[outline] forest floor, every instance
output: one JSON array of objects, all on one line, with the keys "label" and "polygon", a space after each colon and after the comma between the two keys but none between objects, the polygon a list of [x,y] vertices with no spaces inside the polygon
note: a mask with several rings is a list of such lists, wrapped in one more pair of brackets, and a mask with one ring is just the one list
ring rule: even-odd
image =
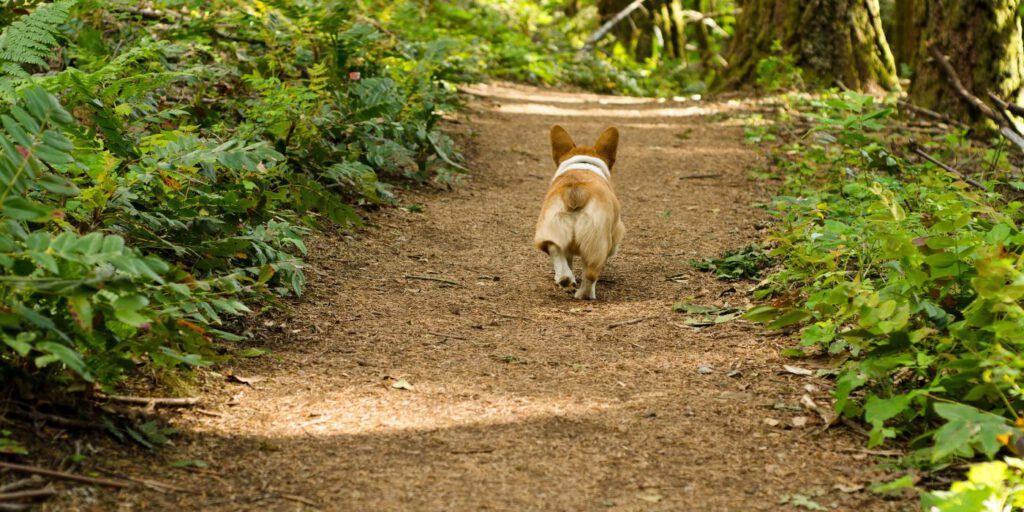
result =
[{"label": "forest floor", "polygon": [[[690,268],[689,259],[711,257],[756,241],[769,216],[755,205],[770,200],[770,184],[751,178],[750,171],[766,165],[757,148],[743,143],[742,117],[757,105],[741,102],[663,101],[563,92],[496,84],[470,87],[470,107],[451,127],[468,144],[470,174],[454,190],[401,193],[401,202],[418,208],[384,210],[371,216],[374,227],[312,239],[308,291],[287,314],[257,319],[255,346],[271,349],[271,355],[231,362],[229,371],[243,383],[212,378],[200,386],[205,405],[176,417],[173,445],[155,451],[104,457],[103,465],[114,474],[154,480],[190,491],[175,492],[159,487],[108,492],[80,486],[43,506],[47,509],[85,509],[220,510],[707,510],[899,510],[914,508],[909,497],[882,499],[867,488],[890,477],[861,435],[842,425],[826,429],[806,400],[830,411],[829,380],[787,372],[782,366],[823,367],[826,361],[790,361],[777,355],[794,340],[741,320],[694,328],[670,308],[675,302],[744,308],[751,283],[725,283]],[[614,177],[628,231],[620,254],[609,263],[593,302],[576,301],[554,284],[547,258],[532,247],[534,221],[554,167],[547,136],[552,123],[563,124],[579,143],[591,144],[604,126],[617,125],[622,135]],[[204,460],[207,468],[171,468],[180,460]]]}]

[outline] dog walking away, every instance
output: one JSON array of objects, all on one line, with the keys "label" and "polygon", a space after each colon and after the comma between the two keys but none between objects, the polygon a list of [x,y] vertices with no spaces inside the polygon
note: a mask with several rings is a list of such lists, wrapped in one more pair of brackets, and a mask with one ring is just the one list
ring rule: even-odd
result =
[{"label": "dog walking away", "polygon": [[549,255],[554,269],[554,280],[560,286],[567,289],[577,284],[573,269],[574,257],[579,256],[583,263],[582,282],[574,294],[577,299],[596,299],[595,286],[607,260],[616,253],[626,229],[620,219],[620,204],[614,192],[611,180],[611,171],[615,162],[619,134],[617,128],[611,127],[604,130],[593,147],[577,146],[564,128],[556,125],[552,127],[550,136],[553,156],[557,168],[543,203],[536,229],[534,245]]}]

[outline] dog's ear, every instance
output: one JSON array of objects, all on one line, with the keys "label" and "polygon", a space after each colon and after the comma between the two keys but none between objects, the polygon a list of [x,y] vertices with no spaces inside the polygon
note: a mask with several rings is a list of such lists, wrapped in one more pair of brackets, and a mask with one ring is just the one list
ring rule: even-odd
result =
[{"label": "dog's ear", "polygon": [[616,154],[619,138],[619,131],[614,127],[607,127],[601,134],[595,144],[595,149],[599,156],[605,160],[610,165],[614,164],[616,158]]},{"label": "dog's ear", "polygon": [[571,137],[565,129],[558,125],[554,125],[551,129],[550,135],[552,148],[552,152],[555,163],[558,164],[562,156],[577,147]]}]

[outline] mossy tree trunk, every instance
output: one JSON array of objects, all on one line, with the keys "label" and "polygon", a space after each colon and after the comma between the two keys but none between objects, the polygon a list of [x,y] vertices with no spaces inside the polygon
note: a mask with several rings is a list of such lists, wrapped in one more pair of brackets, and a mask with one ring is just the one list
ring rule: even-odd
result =
[{"label": "mossy tree trunk", "polygon": [[882,26],[878,0],[738,0],[741,9],[727,57],[729,68],[724,71],[717,88],[741,88],[754,82],[756,65],[762,59],[772,55],[773,41],[779,41],[784,52],[794,56],[796,65],[803,69],[805,81],[820,85],[842,84],[849,87],[863,90],[894,89],[898,87],[895,65]]},{"label": "mossy tree trunk", "polygon": [[1021,24],[1016,11],[1020,0],[914,0],[919,5],[916,16],[923,23],[915,46],[914,71],[909,91],[910,99],[915,104],[964,119],[979,121],[980,114],[970,109],[954,91],[928,52],[928,46],[934,44],[941,53],[948,58],[966,88],[978,97],[986,99],[986,93],[990,91],[1011,102],[1024,103],[1024,88],[1021,83],[1024,72],[1024,51]]},{"label": "mossy tree trunk", "polygon": [[900,0],[895,2],[892,14],[891,30],[889,34],[889,39],[896,65],[907,65],[912,71],[917,65],[918,48],[921,36],[921,31],[927,20],[924,13],[926,0]]}]

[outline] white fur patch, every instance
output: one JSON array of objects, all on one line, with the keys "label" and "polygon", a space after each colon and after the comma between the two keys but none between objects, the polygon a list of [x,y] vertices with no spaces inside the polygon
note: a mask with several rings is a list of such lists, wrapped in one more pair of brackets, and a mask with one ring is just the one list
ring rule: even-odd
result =
[{"label": "white fur patch", "polygon": [[560,164],[552,180],[553,181],[569,170],[585,170],[597,174],[606,180],[610,179],[610,172],[606,163],[600,158],[584,155],[576,155],[568,159]]}]

